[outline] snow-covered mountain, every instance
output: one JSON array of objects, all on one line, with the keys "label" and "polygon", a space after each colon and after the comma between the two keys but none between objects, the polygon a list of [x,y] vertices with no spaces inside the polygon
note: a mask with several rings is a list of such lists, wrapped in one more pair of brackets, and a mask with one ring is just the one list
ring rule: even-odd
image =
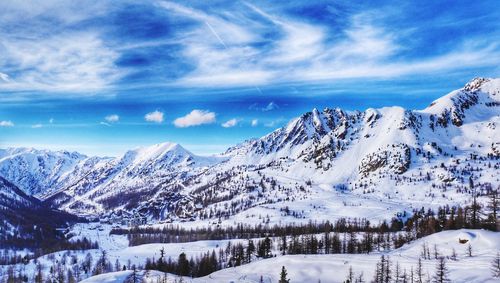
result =
[{"label": "snow-covered mountain", "polygon": [[120,207],[134,208],[138,202],[150,200],[160,190],[162,185],[170,183],[172,180],[183,179],[205,168],[223,160],[223,158],[196,156],[179,145],[174,143],[163,143],[128,151],[120,158],[102,159],[86,159],[76,166],[72,174],[67,175],[63,181],[64,185],[59,187],[58,191],[53,192],[45,197],[57,205],[69,210],[81,213],[108,210],[106,209]]},{"label": "snow-covered mountain", "polygon": [[18,247],[20,246],[29,247],[33,246],[33,240],[39,240],[41,239],[48,240],[54,236],[55,229],[61,227],[65,226],[69,223],[79,221],[76,217],[67,213],[57,211],[46,205],[36,198],[28,195],[16,186],[2,177],[0,177],[0,240],[1,246]]},{"label": "snow-covered mountain", "polygon": [[[81,213],[107,213],[121,209],[139,211],[153,219],[178,218],[205,219],[231,217],[239,214],[246,222],[251,217],[263,221],[255,215],[263,214],[270,218],[284,214],[297,218],[330,217],[335,214],[349,216],[384,218],[415,207],[465,204],[470,201],[470,178],[479,194],[499,188],[500,146],[500,79],[476,78],[463,87],[442,97],[423,110],[406,110],[400,107],[389,107],[359,111],[346,111],[339,109],[312,110],[291,121],[287,125],[260,138],[248,141],[230,148],[218,157],[197,157],[176,144],[167,143],[130,151],[118,158],[91,158],[76,154],[62,165],[57,162],[42,162],[33,155],[21,158],[12,153],[0,153],[0,164],[7,160],[9,165],[1,167],[0,175],[18,185],[28,192],[38,193],[55,205],[69,211]],[[49,156],[63,153],[43,153]]]},{"label": "snow-covered mountain", "polygon": [[31,148],[11,148],[7,149],[0,149],[0,175],[9,180],[29,194],[36,195],[44,192],[58,186],[62,181],[66,175],[74,171],[76,165],[87,157],[76,152],[39,150]]},{"label": "snow-covered mountain", "polygon": [[0,210],[10,209],[11,208],[21,206],[34,206],[39,205],[40,201],[33,197],[26,194],[16,186],[0,176]]}]

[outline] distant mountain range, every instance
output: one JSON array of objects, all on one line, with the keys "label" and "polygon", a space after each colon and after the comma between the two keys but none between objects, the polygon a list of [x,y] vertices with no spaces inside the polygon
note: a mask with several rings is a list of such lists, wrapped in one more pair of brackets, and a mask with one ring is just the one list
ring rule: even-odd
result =
[{"label": "distant mountain range", "polygon": [[208,157],[197,156],[175,143],[165,143],[129,151],[119,158],[89,157],[75,152],[39,150],[28,148],[13,148],[0,150],[0,175],[28,195],[32,195],[55,207],[74,213],[108,215],[122,210],[138,212],[152,219],[208,219],[233,216],[253,208],[272,206],[276,208],[285,206],[290,210],[305,214],[304,205],[317,194],[325,193],[323,199],[317,197],[308,205],[327,206],[332,191],[349,193],[355,199],[395,203],[393,213],[414,207],[464,204],[470,201],[470,176],[477,192],[483,194],[500,187],[500,79],[476,78],[463,87],[440,98],[423,110],[407,110],[400,107],[389,107],[359,111],[345,111],[339,108],[313,109],[263,137],[243,142],[216,156]]}]

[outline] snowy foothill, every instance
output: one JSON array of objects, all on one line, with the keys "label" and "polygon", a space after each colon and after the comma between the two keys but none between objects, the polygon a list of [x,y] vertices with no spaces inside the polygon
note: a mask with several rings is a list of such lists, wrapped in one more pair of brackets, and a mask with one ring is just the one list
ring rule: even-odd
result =
[{"label": "snowy foothill", "polygon": [[[427,236],[388,253],[375,252],[370,254],[340,254],[318,255],[294,255],[278,256],[270,259],[258,260],[246,265],[220,270],[208,276],[199,278],[183,278],[184,282],[201,283],[215,282],[220,283],[231,282],[246,283],[261,282],[274,283],[278,282],[281,269],[284,265],[292,282],[311,282],[335,283],[344,281],[351,266],[356,278],[362,273],[365,282],[370,282],[373,278],[377,262],[379,262],[382,254],[389,257],[393,274],[398,263],[402,275],[405,269],[408,277],[412,271],[416,277],[417,264],[422,252],[424,245],[431,248],[431,259],[422,260],[423,274],[425,280],[432,279],[435,273],[438,261],[434,257],[434,245],[437,249],[438,255],[446,258],[446,264],[451,282],[462,283],[499,282],[497,278],[492,278],[491,263],[496,254],[500,249],[500,233],[478,230],[463,230],[446,231]],[[112,282],[121,283],[131,271],[110,273],[89,278],[83,282]],[[164,274],[156,271],[140,272],[146,282],[155,283],[159,278],[163,278]],[[180,279],[172,274],[167,274],[170,283]],[[134,247],[138,250],[151,248],[149,245]],[[472,250],[472,256],[469,256],[469,243]],[[456,254],[456,259],[452,259],[453,250]],[[460,243],[460,240],[467,240],[467,243]],[[199,246],[194,245],[193,249],[198,250]]]}]

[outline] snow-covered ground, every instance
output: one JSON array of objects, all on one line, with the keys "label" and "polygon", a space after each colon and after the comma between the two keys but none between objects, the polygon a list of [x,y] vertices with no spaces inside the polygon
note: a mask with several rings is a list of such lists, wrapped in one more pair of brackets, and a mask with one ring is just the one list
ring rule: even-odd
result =
[{"label": "snow-covered ground", "polygon": [[[433,254],[434,245],[436,245],[439,255],[447,258],[446,263],[451,281],[460,283],[487,282],[499,282],[499,278],[493,278],[490,269],[492,260],[500,249],[500,233],[491,232],[482,230],[463,230],[440,232],[418,240],[393,251],[384,254],[389,256],[392,266],[394,275],[396,264],[399,263],[401,272],[405,269],[409,277],[412,267],[415,274],[418,260],[421,254],[424,243],[430,248],[432,259],[422,261],[424,278],[430,278],[434,275],[437,263]],[[381,253],[377,252],[369,254],[297,255],[278,256],[274,258],[255,261],[249,264],[233,268],[224,269],[205,277],[192,279],[184,277],[184,282],[201,283],[216,282],[220,283],[227,282],[243,283],[260,282],[261,276],[266,283],[274,283],[278,281],[282,265],[286,267],[291,282],[343,282],[351,266],[357,277],[361,272],[366,283],[373,278],[376,264],[380,259]],[[143,245],[114,252],[123,258],[150,256],[153,251],[163,246],[168,255],[177,255],[181,250],[192,255],[215,247],[215,241],[203,241],[194,243],[178,244],[165,244]],[[106,274],[90,278],[82,282],[122,282],[131,271]],[[148,282],[154,283],[163,273],[150,271],[145,273],[141,271],[141,276]],[[450,259],[454,249],[457,256],[457,261]],[[472,248],[472,258],[468,254],[468,248],[469,242]],[[177,276],[170,274],[166,277],[173,281]],[[459,239],[465,239],[469,241],[464,244],[459,243]]]}]

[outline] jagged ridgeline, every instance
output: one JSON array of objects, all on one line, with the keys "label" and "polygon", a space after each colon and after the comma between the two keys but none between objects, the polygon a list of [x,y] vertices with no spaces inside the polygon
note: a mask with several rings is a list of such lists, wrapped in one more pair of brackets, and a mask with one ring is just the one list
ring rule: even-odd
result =
[{"label": "jagged ridgeline", "polygon": [[[402,210],[410,210],[417,202],[429,205],[467,205],[473,192],[481,197],[499,188],[500,126],[500,79],[476,78],[461,88],[440,98],[422,110],[409,110],[398,107],[389,107],[359,111],[346,111],[338,108],[310,111],[265,136],[241,143],[216,156],[202,157],[193,154],[177,144],[168,143],[132,150],[117,158],[88,157],[79,153],[44,151],[26,148],[0,150],[0,175],[20,188],[28,195],[32,194],[57,208],[79,214],[95,214],[117,217],[138,214],[150,220],[219,219],[242,213],[256,207],[271,206],[292,217],[301,218],[309,216],[303,209],[309,205],[323,208],[339,196],[334,192],[348,193],[351,201],[345,200],[343,206],[359,207],[344,211],[348,214],[363,207],[355,203],[371,201],[393,214]],[[306,201],[320,195],[312,202]],[[322,213],[328,217],[328,211]]]}]

